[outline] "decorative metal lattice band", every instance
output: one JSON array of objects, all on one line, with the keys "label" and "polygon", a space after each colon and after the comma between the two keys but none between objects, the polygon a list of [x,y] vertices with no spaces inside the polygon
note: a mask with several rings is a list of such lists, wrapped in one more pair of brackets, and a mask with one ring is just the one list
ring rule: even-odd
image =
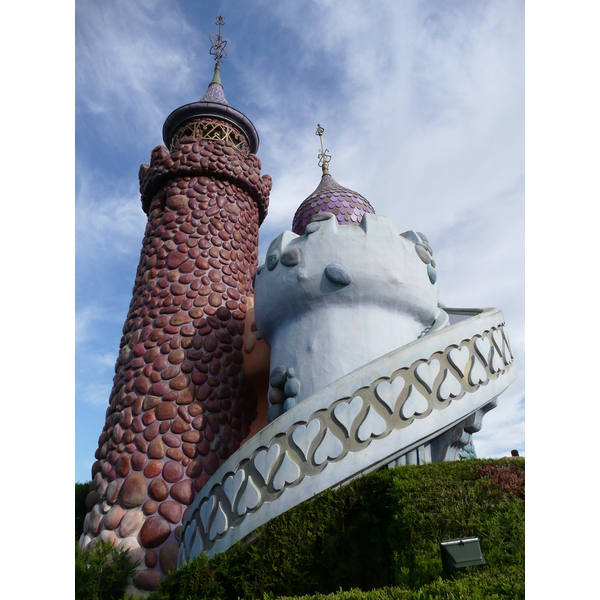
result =
[{"label": "decorative metal lattice band", "polygon": [[170,147],[170,153],[179,145],[180,138],[187,136],[191,136],[197,139],[216,140],[229,140],[235,148],[245,156],[249,155],[249,147],[247,142],[243,136],[235,129],[223,121],[204,118],[202,120],[190,122],[177,130],[172,139]]},{"label": "decorative metal lattice band", "polygon": [[[490,402],[515,380],[516,373],[501,311],[492,308],[483,320],[478,315],[395,351],[344,377],[295,407],[289,419],[285,414],[265,428],[237,452],[214,474],[190,508],[183,524],[178,560],[179,566],[202,552],[212,554],[225,550],[258,526],[317,493],[388,461],[427,439],[432,439]],[[431,349],[434,339],[445,345],[406,366],[394,368],[404,358],[415,356],[419,348]],[[375,376],[369,385],[358,385],[351,394],[343,393],[343,387],[359,383],[362,370],[370,377],[388,369],[389,376]],[[338,388],[341,392],[331,403],[327,400]],[[446,344],[452,338],[458,342]]]}]

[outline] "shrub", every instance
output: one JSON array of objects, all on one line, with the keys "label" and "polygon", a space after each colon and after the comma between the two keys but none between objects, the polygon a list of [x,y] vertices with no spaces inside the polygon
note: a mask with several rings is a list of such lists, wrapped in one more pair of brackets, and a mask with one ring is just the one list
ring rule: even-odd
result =
[{"label": "shrub", "polygon": [[184,565],[177,571],[178,577],[171,577],[167,576],[159,585],[159,590],[152,595],[153,600],[187,600],[197,598],[222,598],[224,591],[217,579],[217,573],[209,568],[207,555],[202,554],[197,559]]},{"label": "shrub", "polygon": [[[174,600],[210,598],[267,598],[303,596],[318,598],[363,599],[395,598],[410,599],[441,598],[524,598],[524,460],[498,461],[471,460],[382,470],[357,479],[334,491],[330,490],[286,512],[254,532],[252,543],[241,543],[209,560],[199,557],[178,570],[170,572],[160,584],[155,600]],[[451,576],[443,572],[439,541],[472,535],[479,536],[486,566],[465,569]]]},{"label": "shrub", "polygon": [[[439,577],[447,577],[442,570],[439,542],[443,540],[474,535],[480,538],[482,551],[489,569],[509,564],[524,564],[524,498],[518,498],[487,477],[480,476],[479,471],[486,464],[478,459],[447,464],[441,463],[422,467],[403,467],[396,470],[391,483],[389,500],[391,522],[387,531],[390,550],[394,557],[392,571],[396,575],[393,583],[415,589],[432,582]],[[425,469],[421,483],[416,476],[418,468]],[[498,467],[503,465],[502,461],[497,461]],[[520,468],[525,466],[521,461]]]},{"label": "shrub", "polygon": [[416,590],[397,587],[386,587],[368,591],[364,591],[356,588],[346,591],[328,594],[318,594],[299,597],[279,597],[278,600],[520,600],[525,598],[524,582],[521,570],[513,567],[500,572],[490,571],[483,573],[473,573],[467,574],[457,579],[439,579]]},{"label": "shrub", "polygon": [[525,474],[524,470],[516,465],[510,464],[499,464],[488,463],[478,469],[477,474],[480,477],[485,477],[497,484],[503,491],[508,492],[523,499],[525,486]]},{"label": "shrub", "polygon": [[130,560],[127,551],[117,550],[112,543],[99,541],[92,543],[84,552],[80,549],[79,544],[75,542],[75,594],[76,600],[122,600],[125,594],[125,590],[128,585],[137,565]]}]

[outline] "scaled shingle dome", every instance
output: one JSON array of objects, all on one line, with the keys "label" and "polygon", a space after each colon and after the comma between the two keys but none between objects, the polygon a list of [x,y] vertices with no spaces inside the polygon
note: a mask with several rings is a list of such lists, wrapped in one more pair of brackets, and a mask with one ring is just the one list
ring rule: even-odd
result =
[{"label": "scaled shingle dome", "polygon": [[376,213],[369,202],[361,195],[342,186],[334,180],[330,174],[324,174],[319,185],[314,192],[305,199],[295,213],[292,225],[292,231],[299,235],[303,235],[306,227],[312,220],[315,215],[321,212],[329,212],[335,215],[340,225],[356,225],[360,223],[365,213]]}]

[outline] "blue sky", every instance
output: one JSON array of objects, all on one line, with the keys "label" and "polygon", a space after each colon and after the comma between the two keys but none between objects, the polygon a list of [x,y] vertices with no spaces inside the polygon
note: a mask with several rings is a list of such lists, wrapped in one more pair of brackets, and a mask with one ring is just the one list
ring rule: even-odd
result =
[{"label": "blue sky", "polygon": [[220,70],[228,102],[252,119],[259,133],[262,170],[274,178],[269,215],[260,230],[260,255],[281,231],[290,228],[295,209],[319,184],[317,121],[325,128],[324,143],[332,155],[330,170],[336,180],[366,197],[378,213],[391,217],[399,231],[412,229],[426,233],[434,250],[440,282],[440,298],[447,306],[503,308],[520,377],[500,399],[499,407],[485,417],[482,431],[474,437],[478,456],[507,456],[512,448],[525,451],[524,242],[525,122],[524,2],[507,0],[483,2],[310,1],[185,2],[143,0],[76,2],[75,43],[76,63],[75,132],[76,302],[75,477],[87,481],[105,416],[123,324],[127,313],[146,221],[139,199],[137,170],[161,141],[162,124],[172,109],[203,97],[215,64],[209,53],[209,33],[216,33],[215,16],[221,12],[227,21],[222,31],[229,53]]},{"label": "blue sky", "polygon": [[[523,403],[525,384],[524,321],[527,333],[527,592],[535,598],[589,597],[597,561],[592,546],[598,536],[595,449],[600,412],[595,385],[595,317],[600,185],[600,90],[597,75],[599,4],[589,0],[561,3],[526,1],[526,244],[523,248],[523,3],[447,0],[380,2],[232,1],[178,2],[79,0],[75,3],[13,3],[4,10],[0,46],[3,51],[3,234],[0,238],[4,257],[3,382],[3,491],[0,507],[11,546],[9,568],[21,571],[29,589],[73,589],[71,529],[73,465],[76,480],[87,480],[101,429],[145,226],[137,188],[138,167],[161,140],[162,122],[174,108],[202,96],[213,72],[207,41],[219,10],[225,15],[229,54],[222,71],[228,101],[249,116],[260,132],[263,171],[274,176],[271,211],[261,230],[261,248],[290,224],[295,208],[318,184],[316,122],[323,124],[334,178],[367,197],[379,213],[391,216],[399,230],[418,229],[429,235],[435,254],[445,304],[502,307],[521,375],[488,416],[475,444],[479,453],[500,454],[523,441]],[[548,565],[556,563],[557,531],[583,551],[559,555],[560,567],[548,575]],[[33,538],[40,555],[34,579],[28,562]]]}]

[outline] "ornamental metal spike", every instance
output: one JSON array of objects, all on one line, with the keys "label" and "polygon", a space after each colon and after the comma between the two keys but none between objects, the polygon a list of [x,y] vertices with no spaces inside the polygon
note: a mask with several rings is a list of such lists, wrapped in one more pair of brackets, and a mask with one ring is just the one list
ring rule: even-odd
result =
[{"label": "ornamental metal spike", "polygon": [[331,156],[329,154],[329,150],[323,148],[322,136],[324,132],[324,128],[318,123],[316,134],[320,137],[321,151],[318,155],[319,160],[318,164],[322,169],[323,175],[329,174],[328,164],[331,160]]},{"label": "ornamental metal spike", "polygon": [[219,15],[216,20],[215,24],[219,26],[219,30],[218,35],[210,34],[209,38],[211,42],[211,46],[210,53],[215,59],[218,66],[223,59],[228,57],[225,48],[228,42],[222,38],[221,33],[221,26],[224,26],[225,22],[225,18]]}]

